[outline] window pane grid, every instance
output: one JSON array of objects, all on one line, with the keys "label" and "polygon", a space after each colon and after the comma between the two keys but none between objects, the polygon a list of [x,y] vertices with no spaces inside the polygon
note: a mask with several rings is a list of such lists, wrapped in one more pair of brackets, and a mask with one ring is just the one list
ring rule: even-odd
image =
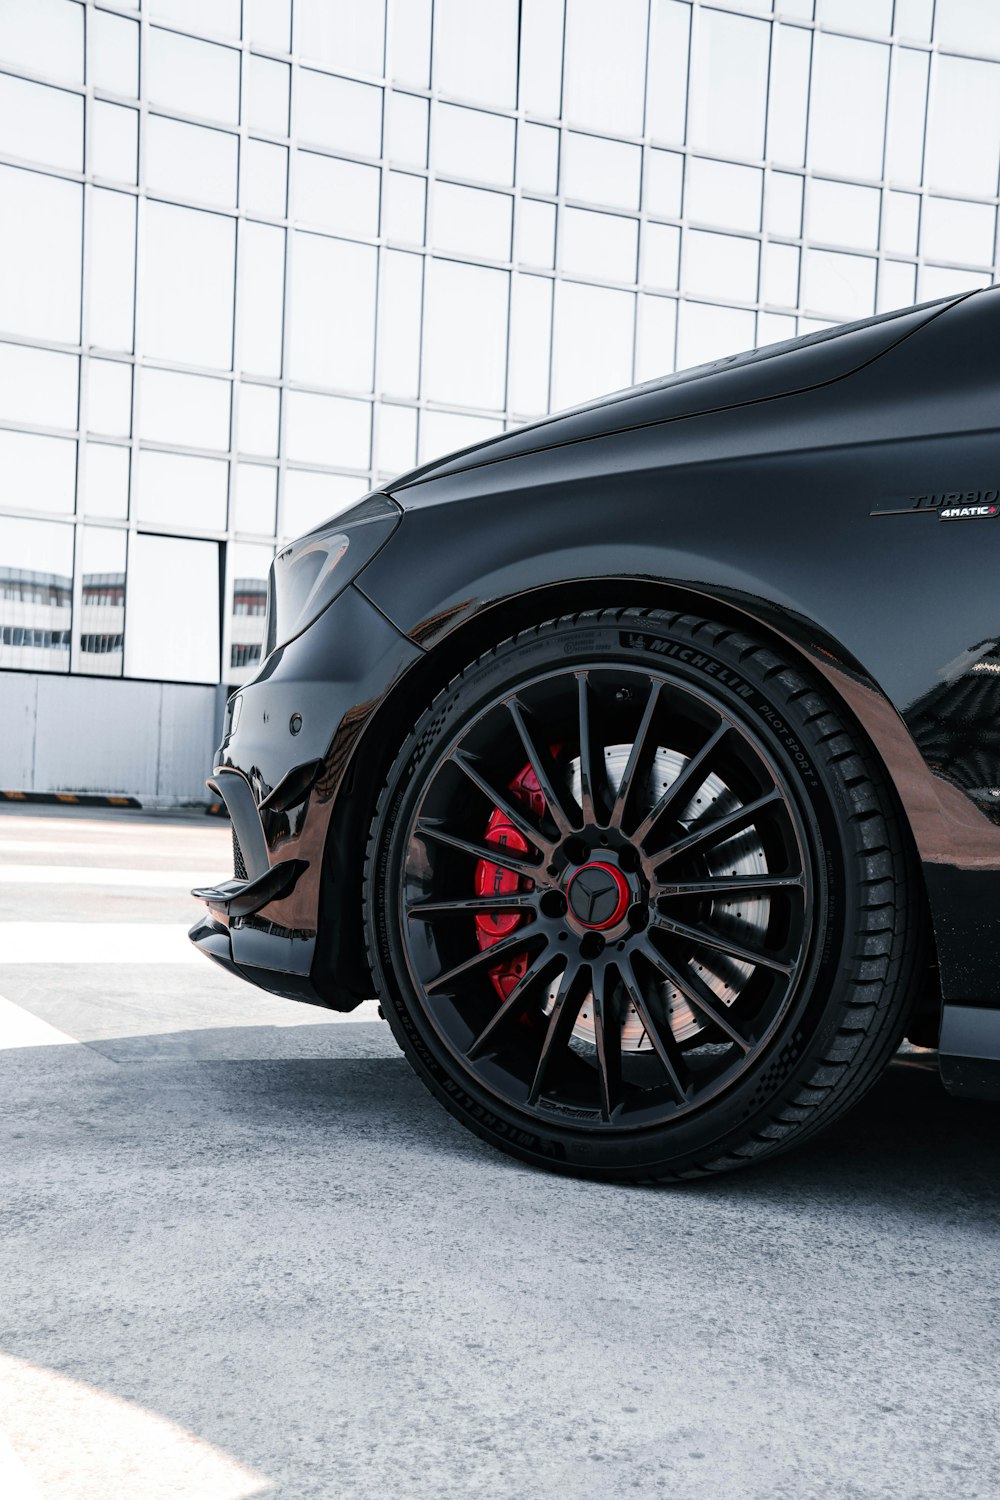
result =
[{"label": "window pane grid", "polygon": [[[244,614],[263,552],[407,465],[568,403],[723,352],[992,280],[996,253],[1000,41],[989,28],[971,33],[957,12],[912,5],[829,3],[790,13],[747,0],[623,0],[613,45],[602,53],[599,0],[540,9],[518,28],[518,6],[503,0],[489,7],[490,47],[470,47],[463,18],[478,10],[447,0],[414,8],[398,44],[380,0],[355,0],[348,42],[333,44],[314,1],[246,0],[208,30],[196,5],[72,5],[63,38],[23,37],[0,61],[0,208],[25,223],[23,297],[0,299],[0,441],[32,440],[36,490],[8,484],[0,513],[49,537],[94,534],[90,556],[111,556],[109,536],[174,535],[225,544],[227,588]],[[32,378],[2,405],[4,350],[70,362],[76,410]],[[849,139],[824,119],[845,71],[864,74],[871,119]],[[116,630],[73,628],[73,670],[127,671]],[[232,629],[232,610],[222,601],[220,674],[232,682],[252,670],[255,642]],[[186,513],[157,496],[170,474],[184,474],[205,503]],[[739,110],[705,109],[705,99],[737,90]],[[578,347],[578,327],[598,329],[599,358]],[[71,606],[98,597],[75,571]],[[606,88],[598,99],[590,77],[599,65]],[[975,119],[953,104],[981,98]]]}]

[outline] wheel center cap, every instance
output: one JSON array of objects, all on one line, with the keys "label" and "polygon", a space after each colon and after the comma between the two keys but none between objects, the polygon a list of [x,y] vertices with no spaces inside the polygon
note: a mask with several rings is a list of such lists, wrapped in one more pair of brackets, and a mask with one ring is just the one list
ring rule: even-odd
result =
[{"label": "wheel center cap", "polygon": [[617,925],[623,918],[631,903],[631,893],[625,876],[613,866],[599,862],[593,862],[579,868],[572,877],[567,888],[566,896],[569,909],[580,926],[593,930],[601,930]]}]

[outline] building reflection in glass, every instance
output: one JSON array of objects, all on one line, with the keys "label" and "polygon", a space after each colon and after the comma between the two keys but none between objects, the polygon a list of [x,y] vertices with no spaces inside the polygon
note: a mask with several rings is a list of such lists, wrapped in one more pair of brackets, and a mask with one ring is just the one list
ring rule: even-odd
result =
[{"label": "building reflection in glass", "polygon": [[273,556],[273,548],[245,543],[234,543],[230,547],[231,592],[229,681],[236,685],[249,679],[261,659],[265,628],[267,578]]},{"label": "building reflection in glass", "polygon": [[55,522],[0,518],[0,666],[40,671],[69,671],[71,638],[73,527]]}]

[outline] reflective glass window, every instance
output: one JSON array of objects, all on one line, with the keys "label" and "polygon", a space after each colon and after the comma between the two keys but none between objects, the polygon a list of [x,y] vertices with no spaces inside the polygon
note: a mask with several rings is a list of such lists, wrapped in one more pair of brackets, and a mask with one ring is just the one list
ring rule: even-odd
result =
[{"label": "reflective glass window", "polygon": [[235,258],[235,221],[231,218],[150,200],[145,204],[144,263],[141,285],[144,352],[155,357],[224,368],[231,367],[233,331],[233,286]]},{"label": "reflective glass window", "polygon": [[769,96],[767,134],[767,154],[770,159],[786,165],[800,166],[804,163],[809,93],[809,83],[812,33],[797,27],[779,26],[774,28]]},{"label": "reflective glass window", "polygon": [[485,104],[513,108],[517,102],[518,28],[518,0],[436,0],[434,19],[434,81],[436,88],[450,94],[475,99]]},{"label": "reflective glass window", "polygon": [[89,193],[88,211],[89,219],[87,282],[90,343],[92,347],[124,351],[132,351],[134,334],[136,239],[136,198],[129,194],[93,188]]},{"label": "reflective glass window", "polygon": [[513,120],[502,116],[440,103],[436,108],[435,127],[435,162],[438,172],[505,185],[513,184],[515,128]]},{"label": "reflective glass window", "polygon": [[289,341],[289,376],[298,381],[362,391],[373,389],[377,252],[376,248],[299,231],[294,237]]},{"label": "reflective glass window", "polygon": [[912,263],[884,260],[879,269],[877,311],[884,312],[912,305],[916,299],[916,266]]},{"label": "reflective glass window", "polygon": [[427,309],[424,338],[424,367],[427,397],[434,401],[481,408],[502,409],[504,405],[509,281],[507,272],[432,258],[428,265]]},{"label": "reflective glass window", "polygon": [[769,175],[767,189],[766,227],[769,233],[797,239],[802,231],[803,192],[803,178],[789,173],[775,173]]},{"label": "reflective glass window", "polygon": [[[0,278],[0,331],[74,344],[80,339],[80,270],[82,247],[82,186],[31,171],[0,165],[0,223],[9,229],[4,236],[3,274]],[[17,233],[9,233],[10,226],[17,226]]]},{"label": "reflective glass window", "polygon": [[[815,37],[808,149],[810,167],[839,175],[875,179],[882,177],[884,126],[888,76],[889,48],[884,45],[820,32]],[[846,99],[851,101],[850,110],[843,107]]]},{"label": "reflective glass window", "polygon": [[350,236],[377,237],[379,228],[379,207],[381,174],[378,168],[299,150],[296,161],[296,218]]},{"label": "reflective glass window", "polygon": [[556,206],[550,203],[522,197],[518,212],[518,246],[517,257],[519,261],[539,267],[551,268],[555,262]]},{"label": "reflective glass window", "polygon": [[666,289],[676,289],[679,282],[680,229],[676,226],[665,225],[650,221],[645,226],[643,240],[643,267],[642,280],[650,285]]},{"label": "reflective glass window", "polygon": [[522,0],[519,83],[521,108],[533,114],[556,118],[560,115],[563,55],[563,0]]},{"label": "reflective glass window", "polygon": [[762,301],[780,306],[795,307],[798,303],[798,288],[800,253],[798,247],[769,242],[764,251],[764,268]]},{"label": "reflective glass window", "polygon": [[275,534],[278,469],[273,467],[249,463],[236,464],[232,525],[236,531],[271,535]]},{"label": "reflective glass window", "polygon": [[83,84],[84,78],[84,6],[63,0],[6,0],[0,10],[0,55],[10,64],[25,71],[53,77],[69,83]]},{"label": "reflective glass window", "polygon": [[279,536],[285,539],[300,535],[351,506],[359,499],[359,481],[357,477],[343,476],[300,469],[287,469],[284,476]]},{"label": "reflective glass window", "polygon": [[682,301],[678,308],[678,344],[677,367],[683,369],[707,362],[753,347],[755,328],[754,313],[749,311],[700,303],[695,301]]},{"label": "reflective glass window", "polygon": [[809,248],[805,252],[802,303],[810,312],[827,317],[847,320],[864,318],[873,314],[875,305],[876,261],[867,257]]},{"label": "reflective glass window", "polygon": [[973,196],[990,197],[996,195],[1000,154],[1000,64],[942,55],[936,59],[936,79],[931,94],[931,107],[928,128],[926,180],[930,187]]},{"label": "reflective glass window", "polygon": [[678,153],[650,149],[647,155],[644,177],[644,206],[648,212],[668,217],[680,217],[681,211],[684,158]]},{"label": "reflective glass window", "polygon": [[240,452],[262,456],[278,457],[280,405],[280,393],[277,387],[259,385],[242,382],[239,387],[239,430],[238,447]]},{"label": "reflective glass window", "polygon": [[173,111],[218,120],[235,126],[239,121],[240,77],[240,54],[236,50],[151,26],[148,33],[148,46],[145,64],[145,86],[151,103]]},{"label": "reflective glass window", "polygon": [[301,68],[296,75],[298,134],[303,141],[355,155],[378,156],[381,149],[382,127],[382,88]]},{"label": "reflective glass window", "polygon": [[407,166],[427,167],[428,152],[429,105],[427,100],[411,95],[394,91],[390,94],[387,115],[387,139],[386,154],[393,161]]},{"label": "reflective glass window", "polygon": [[76,444],[75,440],[0,429],[0,505],[13,508],[65,513],[72,513],[75,506],[76,468]]},{"label": "reflective glass window", "polygon": [[916,194],[897,192],[887,192],[884,196],[882,231],[883,249],[896,254],[915,256],[917,252],[918,230],[920,211],[920,199]]},{"label": "reflective glass window", "polygon": [[466,447],[502,433],[503,425],[500,420],[484,417],[476,417],[454,413],[428,411],[423,414],[420,432],[420,462],[422,463]]},{"label": "reflective glass window", "polygon": [[89,80],[99,89],[136,98],[139,91],[139,24],[134,21],[107,11],[93,10],[88,23],[90,54]]},{"label": "reflective glass window", "polygon": [[371,403],[346,398],[289,390],[286,394],[285,436],[288,456],[291,460],[342,468],[368,468],[371,458]]},{"label": "reflective glass window", "polygon": [[764,155],[770,28],[766,22],[718,11],[704,10],[692,49],[692,75],[689,130],[692,144],[720,154],[756,158]]},{"label": "reflective glass window", "polygon": [[243,149],[243,167],[242,206],[247,212],[272,217],[284,217],[287,205],[288,148],[266,141],[246,139]]},{"label": "reflective glass window", "polygon": [[642,162],[641,148],[621,142],[569,131],[564,138],[564,150],[562,192],[565,196],[601,204],[629,209],[639,209]]},{"label": "reflective glass window", "polygon": [[556,286],[553,351],[552,409],[557,410],[576,404],[608,391],[623,388],[631,383],[634,343],[635,296],[629,292],[561,280]]},{"label": "reflective glass window", "polygon": [[928,53],[900,48],[894,52],[892,68],[889,117],[886,147],[885,175],[888,179],[920,183],[922,173],[926,107],[928,84]]},{"label": "reflective glass window", "polygon": [[691,6],[678,0],[655,0],[652,7],[647,89],[646,130],[654,139],[682,143],[686,134],[688,64]]},{"label": "reflective glass window", "polygon": [[5,421],[74,430],[77,425],[79,366],[79,357],[14,344],[0,343],[0,413]]},{"label": "reflective glass window", "polygon": [[927,259],[953,261],[989,266],[993,260],[996,220],[996,211],[993,206],[932,197],[927,197],[924,203],[921,240],[921,251]]},{"label": "reflective glass window", "polygon": [[376,75],[383,72],[385,35],[385,0],[316,0],[296,0],[295,17],[298,51],[307,59],[352,71]]},{"label": "reflective glass window", "polygon": [[808,235],[811,240],[843,245],[852,248],[876,250],[878,242],[881,193],[876,189],[813,178],[810,184],[808,203]]},{"label": "reflective glass window", "polygon": [[389,172],[388,176],[383,227],[384,232],[389,239],[406,241],[415,244],[422,244],[424,239],[426,208],[426,178],[402,172]]},{"label": "reflective glass window", "polygon": [[141,373],[140,406],[140,438],[158,443],[226,451],[229,447],[231,385],[226,380],[146,367]]},{"label": "reflective glass window", "polygon": [[245,122],[253,129],[280,136],[288,135],[291,69],[289,65],[272,59],[251,55],[248,60],[246,69],[244,114]]},{"label": "reflective glass window", "polygon": [[692,294],[730,298],[739,301],[754,301],[757,296],[759,245],[755,240],[696,230],[686,230],[684,238],[684,289]]},{"label": "reflective glass window", "polygon": [[438,181],[434,186],[432,200],[432,239],[436,247],[471,257],[500,260],[510,260],[513,199],[508,195]]},{"label": "reflective glass window", "polygon": [[378,414],[379,427],[378,444],[378,469],[395,475],[406,471],[416,465],[417,427],[417,412],[415,408],[388,404],[382,404]]},{"label": "reflective glass window", "polygon": [[79,613],[73,624],[77,649],[73,669],[93,675],[116,676],[122,673],[124,637],[127,533],[122,529],[87,525],[79,528],[77,546],[77,569],[80,585]]},{"label": "reflective glass window", "polygon": [[291,0],[243,0],[243,34],[251,44],[282,52],[289,52],[291,47]]},{"label": "reflective glass window", "polygon": [[658,378],[674,371],[677,303],[674,299],[643,294],[639,299],[635,377],[637,382]]},{"label": "reflective glass window", "polygon": [[125,673],[131,677],[213,683],[219,679],[219,555],[217,542],[141,534],[132,537],[129,550],[129,605],[125,630]]},{"label": "reflective glass window", "polygon": [[941,47],[963,53],[1000,55],[1000,8],[990,3],[984,4],[982,0],[939,0],[936,10],[936,40]]},{"label": "reflective glass window", "polygon": [[894,21],[897,35],[905,39],[923,41],[930,41],[934,11],[934,0],[896,0]]},{"label": "reflective glass window", "polygon": [[566,13],[566,69],[563,88],[564,113],[569,122],[612,134],[635,135],[642,134],[648,0],[619,0],[611,7],[602,0],[571,0]]},{"label": "reflective glass window", "polygon": [[390,48],[389,71],[394,80],[425,89],[430,84],[430,69],[432,0],[390,0]]},{"label": "reflective glass window", "polygon": [[180,27],[238,39],[240,35],[241,0],[147,0],[152,16],[175,24]]},{"label": "reflective glass window", "polygon": [[91,121],[91,148],[90,167],[94,175],[130,184],[136,184],[138,169],[138,110],[96,100],[93,105]]},{"label": "reflective glass window", "polygon": [[574,208],[563,208],[560,218],[559,263],[566,272],[603,280],[634,281],[636,277],[636,261],[638,242],[638,223],[635,219]]},{"label": "reflective glass window", "polygon": [[134,509],[140,524],[151,524],[182,532],[193,530],[224,530],[226,525],[228,477],[228,465],[224,460],[160,452],[144,449],[138,453],[137,496]]},{"label": "reflective glass window", "polygon": [[960,294],[984,288],[991,284],[992,278],[990,273],[924,265],[921,269],[919,277],[919,300],[924,301]]},{"label": "reflective glass window", "polygon": [[0,73],[0,150],[9,155],[78,172],[83,170],[83,96]]},{"label": "reflective glass window", "polygon": [[529,190],[554,195],[558,188],[559,131],[550,127],[524,123],[519,131],[518,162],[518,178],[521,186]]},{"label": "reflective glass window", "polygon": [[239,334],[239,366],[244,371],[275,376],[282,373],[282,344],[285,262],[285,230],[248,221],[241,224],[238,295],[240,313]]},{"label": "reflective glass window", "polygon": [[81,512],[85,514],[114,519],[128,519],[130,452],[128,447],[88,441],[84,446],[83,480]]},{"label": "reflective glass window", "polygon": [[149,188],[172,197],[200,199],[234,207],[237,201],[238,139],[235,135],[150,114],[147,119],[146,136],[146,170]]},{"label": "reflective glass window", "polygon": [[252,673],[261,659],[265,630],[267,579],[274,552],[273,546],[231,542],[227,548],[228,581],[227,608],[229,631],[229,664],[228,681],[235,682],[246,680]]},{"label": "reflective glass window", "polygon": [[131,433],[132,366],[119,360],[90,359],[87,371],[87,426],[90,431],[126,437]]},{"label": "reflective glass window", "polygon": [[65,524],[0,516],[0,667],[12,667],[43,671],[65,671],[69,668],[74,528]]},{"label": "reflective glass window", "polygon": [[512,324],[508,402],[512,410],[523,415],[542,415],[548,411],[548,398],[553,292],[553,282],[547,278],[519,274],[514,277],[513,290]]},{"label": "reflective glass window", "polygon": [[390,394],[405,397],[416,397],[419,392],[423,260],[420,256],[398,251],[387,251],[383,257],[380,281],[381,310],[379,320],[379,362],[381,389]]},{"label": "reflective glass window", "polygon": [[761,311],[758,315],[757,324],[757,345],[762,346],[793,339],[797,332],[795,315]]},{"label": "reflective glass window", "polygon": [[758,169],[692,157],[688,161],[685,204],[687,218],[706,223],[715,223],[727,228],[757,231],[761,226],[761,212],[763,173]]},{"label": "reflective glass window", "polygon": [[877,35],[887,35],[892,31],[893,9],[893,0],[818,0],[816,19],[831,27]]}]

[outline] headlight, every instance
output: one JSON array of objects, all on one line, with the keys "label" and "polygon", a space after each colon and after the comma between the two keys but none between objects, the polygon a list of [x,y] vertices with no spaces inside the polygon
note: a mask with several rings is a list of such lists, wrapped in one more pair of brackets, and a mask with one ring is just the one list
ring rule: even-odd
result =
[{"label": "headlight", "polygon": [[288,545],[277,554],[270,569],[267,606],[266,655],[290,641],[308,627],[367,564],[392,533],[402,516],[401,508],[385,494],[372,494],[341,514]]}]

